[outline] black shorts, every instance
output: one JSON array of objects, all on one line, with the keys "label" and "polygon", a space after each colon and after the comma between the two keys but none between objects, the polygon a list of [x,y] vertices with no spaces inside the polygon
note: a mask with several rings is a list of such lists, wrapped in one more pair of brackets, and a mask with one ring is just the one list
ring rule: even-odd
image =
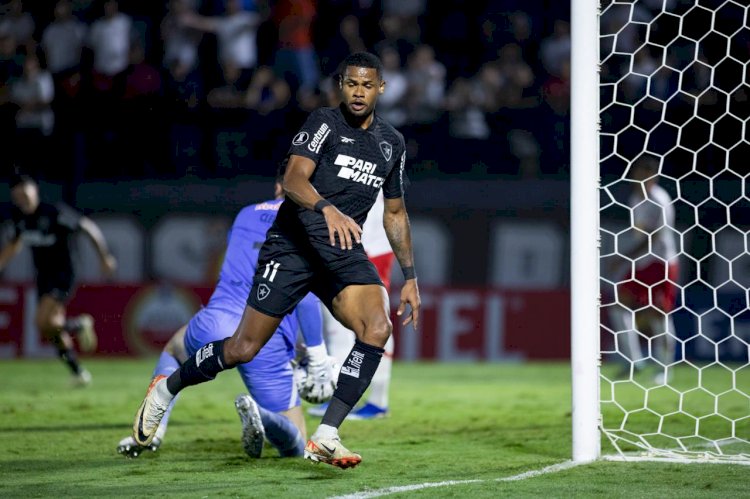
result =
[{"label": "black shorts", "polygon": [[52,273],[39,273],[36,280],[37,284],[37,296],[40,297],[47,295],[62,303],[67,303],[71,297],[74,286],[74,275],[72,271],[59,271]]},{"label": "black shorts", "polygon": [[259,254],[257,269],[247,302],[249,306],[267,315],[281,318],[290,312],[308,292],[314,292],[330,310],[333,299],[346,287],[350,285],[376,284],[383,286],[376,269],[369,259],[360,244],[351,250],[343,250],[339,247],[332,247],[327,241],[318,243],[307,240],[293,240],[281,234],[270,232]]}]

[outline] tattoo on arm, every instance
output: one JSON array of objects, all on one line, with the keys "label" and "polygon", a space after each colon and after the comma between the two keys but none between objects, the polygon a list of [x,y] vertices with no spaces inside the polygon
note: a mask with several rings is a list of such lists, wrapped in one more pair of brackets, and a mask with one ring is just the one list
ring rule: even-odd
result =
[{"label": "tattoo on arm", "polygon": [[406,210],[401,210],[395,213],[390,213],[386,211],[383,218],[384,228],[395,255],[399,263],[402,268],[413,267],[414,263],[409,220]]}]

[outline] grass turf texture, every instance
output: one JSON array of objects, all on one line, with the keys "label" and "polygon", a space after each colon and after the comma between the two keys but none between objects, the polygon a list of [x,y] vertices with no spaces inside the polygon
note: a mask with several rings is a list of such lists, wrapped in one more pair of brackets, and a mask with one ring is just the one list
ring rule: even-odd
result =
[{"label": "grass turf texture", "polygon": [[[232,400],[244,388],[235,372],[223,373],[216,381],[186,390],[174,410],[164,445],[160,450],[129,461],[114,451],[119,439],[129,434],[134,414],[146,388],[154,360],[87,360],[85,364],[94,375],[94,386],[84,390],[70,388],[68,375],[59,361],[5,361],[0,364],[0,378],[3,382],[0,410],[0,497],[132,497],[325,497],[382,488],[452,480],[485,480],[481,482],[406,492],[400,497],[567,497],[606,496],[623,497],[747,497],[750,467],[731,465],[599,462],[521,481],[499,482],[494,480],[561,462],[570,458],[570,374],[568,366],[560,364],[395,364],[391,398],[391,417],[376,421],[345,421],[341,431],[343,443],[363,455],[363,464],[352,470],[342,470],[297,459],[278,459],[275,451],[267,446],[262,459],[252,460],[242,453],[239,424]],[[308,417],[308,430],[313,431],[318,421]]]}]

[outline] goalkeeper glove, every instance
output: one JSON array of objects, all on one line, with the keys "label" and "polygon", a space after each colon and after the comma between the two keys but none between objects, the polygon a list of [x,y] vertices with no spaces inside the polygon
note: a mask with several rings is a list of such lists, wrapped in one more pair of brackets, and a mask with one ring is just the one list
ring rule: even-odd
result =
[{"label": "goalkeeper glove", "polygon": [[305,400],[309,402],[318,404],[328,401],[333,395],[336,385],[334,373],[333,359],[328,356],[324,343],[314,347],[307,347],[307,352],[306,356],[307,364],[307,374],[298,386],[300,396]]}]

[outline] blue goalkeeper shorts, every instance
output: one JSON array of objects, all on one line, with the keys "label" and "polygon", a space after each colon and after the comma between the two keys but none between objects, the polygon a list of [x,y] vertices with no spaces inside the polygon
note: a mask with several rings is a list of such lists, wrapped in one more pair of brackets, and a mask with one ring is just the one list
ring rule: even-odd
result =
[{"label": "blue goalkeeper shorts", "polygon": [[[295,384],[291,362],[295,354],[295,347],[292,338],[296,338],[296,332],[284,331],[285,320],[252,361],[236,366],[249,393],[261,407],[273,412],[283,412],[301,404]],[[188,325],[184,341],[187,354],[192,357],[204,344],[223,339],[234,334],[242,316],[215,309],[204,308],[193,317]]]}]

